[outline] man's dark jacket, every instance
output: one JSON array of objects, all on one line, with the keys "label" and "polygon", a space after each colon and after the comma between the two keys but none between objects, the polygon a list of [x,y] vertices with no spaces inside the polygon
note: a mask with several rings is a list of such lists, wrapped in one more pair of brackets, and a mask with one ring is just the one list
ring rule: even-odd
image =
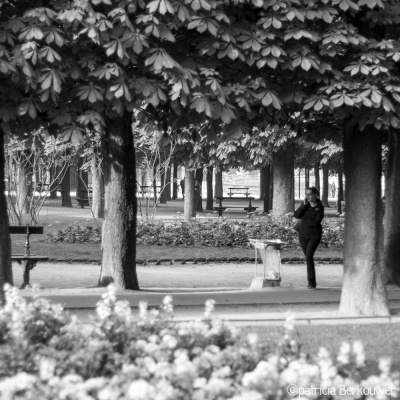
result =
[{"label": "man's dark jacket", "polygon": [[299,208],[294,212],[294,217],[301,220],[299,232],[299,236],[308,238],[313,237],[321,237],[322,233],[322,227],[321,223],[324,216],[324,208],[320,200],[317,200],[317,204],[315,207],[311,207],[310,203],[307,203],[307,205],[301,204]]}]

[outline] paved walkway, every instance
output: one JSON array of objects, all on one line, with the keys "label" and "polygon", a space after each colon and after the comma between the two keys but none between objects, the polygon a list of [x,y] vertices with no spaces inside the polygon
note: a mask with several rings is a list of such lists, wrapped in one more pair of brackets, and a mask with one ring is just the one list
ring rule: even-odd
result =
[{"label": "paved walkway", "polygon": [[[224,289],[248,289],[253,278],[255,269],[254,264],[188,264],[136,266],[141,289],[163,288],[188,289],[209,289],[213,288]],[[43,288],[58,288],[63,289],[81,287],[92,287],[97,285],[101,266],[88,264],[48,263],[38,263],[37,267],[31,272],[31,283],[37,283]],[[307,284],[305,264],[283,264],[281,268],[282,282],[282,287],[289,288],[305,288]],[[318,287],[341,287],[343,269],[342,265],[328,264],[316,265]],[[13,264],[14,282],[19,288],[22,282],[22,268],[17,264]],[[261,273],[261,265],[258,265],[258,273]]]},{"label": "paved walkway", "polygon": [[[300,324],[385,323],[400,323],[400,289],[394,287],[389,289],[389,297],[392,316],[379,318],[356,318],[338,314],[338,307],[341,291],[342,265],[317,265],[318,290],[305,290],[305,265],[282,265],[282,286],[255,291],[248,289],[254,274],[254,264],[223,264],[189,265],[138,266],[137,271],[142,290],[138,292],[126,291],[118,293],[118,299],[129,301],[131,307],[136,308],[140,301],[146,300],[151,307],[159,307],[165,294],[171,294],[174,300],[176,320],[186,320],[200,317],[204,310],[204,303],[211,298],[216,301],[216,315],[237,325],[282,325],[287,311],[292,311]],[[62,304],[74,313],[83,321],[89,321],[94,312],[95,305],[107,288],[95,288],[100,272],[100,266],[83,264],[41,263],[32,272],[31,282],[40,285],[42,295]],[[22,270],[17,264],[13,267],[15,284],[19,286],[22,281]],[[21,293],[29,299],[33,294],[32,289],[26,289]]]}]

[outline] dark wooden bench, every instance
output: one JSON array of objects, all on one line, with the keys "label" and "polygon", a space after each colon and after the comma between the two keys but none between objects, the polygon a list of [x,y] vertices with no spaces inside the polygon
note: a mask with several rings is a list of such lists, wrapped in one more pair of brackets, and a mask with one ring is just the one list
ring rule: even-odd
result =
[{"label": "dark wooden bench", "polygon": [[21,286],[21,290],[28,286],[30,288],[30,272],[36,265],[37,261],[46,261],[50,258],[46,256],[31,255],[30,250],[30,234],[43,234],[43,226],[33,226],[28,225],[24,226],[10,226],[9,229],[10,234],[26,234],[25,249],[25,255],[12,255],[12,260],[17,262],[24,267],[23,278],[23,282]]},{"label": "dark wooden bench", "polygon": [[[219,205],[212,208],[217,211],[218,211],[218,215],[222,217],[222,213],[228,208],[242,208],[247,212],[253,212],[259,207],[254,207],[252,204],[253,197],[216,197],[219,201]],[[229,201],[232,200],[249,200],[249,203],[247,207],[239,206],[226,206],[222,204],[222,201]]]},{"label": "dark wooden bench", "polygon": [[90,201],[92,198],[92,189],[89,187],[88,186],[88,190],[84,189],[80,190],[80,197],[76,197],[76,199],[81,208],[84,208],[85,206],[89,206],[90,202]]}]

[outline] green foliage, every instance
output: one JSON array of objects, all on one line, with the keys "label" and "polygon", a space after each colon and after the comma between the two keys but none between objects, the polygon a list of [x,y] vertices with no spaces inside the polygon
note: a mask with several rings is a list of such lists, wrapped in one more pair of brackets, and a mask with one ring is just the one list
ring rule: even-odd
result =
[{"label": "green foliage", "polygon": [[[148,2],[131,0],[116,4],[110,1],[71,0],[50,2],[46,7],[33,7],[31,2],[16,2],[2,8],[0,16],[0,74],[4,77],[0,93],[0,114],[4,126],[15,120],[44,119],[63,126],[66,134],[79,137],[82,132],[77,125],[89,121],[88,110],[98,112],[96,123],[104,122],[104,115],[115,116],[139,106],[151,105],[158,120],[166,119],[177,128],[200,122],[207,135],[238,138],[245,131],[250,131],[256,120],[287,121],[290,114],[302,108],[315,111],[332,110],[342,118],[353,114],[356,109],[363,110],[358,122],[363,126],[372,123],[378,128],[385,126],[396,128],[400,125],[398,111],[400,99],[400,86],[397,79],[400,44],[398,40],[399,5],[388,1],[301,1],[275,2],[242,0],[181,2],[177,0]],[[52,119],[54,112],[61,113],[65,117]]]},{"label": "green foliage", "polygon": [[[222,247],[249,247],[249,238],[258,238],[279,239],[286,243],[292,248],[299,248],[297,233],[293,229],[293,223],[284,218],[277,220],[263,217],[258,219],[238,221],[220,220],[210,219],[206,222],[193,221],[189,223],[178,220],[173,223],[166,223],[154,220],[142,220],[137,223],[137,244],[146,245],[169,246],[187,246]],[[47,234],[47,240],[51,242],[84,243],[101,243],[101,229],[77,225],[73,225],[64,230],[60,230],[53,234]],[[327,248],[341,249],[343,245],[343,234],[344,226],[343,219],[337,218],[328,218],[323,221],[323,237],[320,245]]]},{"label": "green foliage", "polygon": [[55,233],[47,233],[47,241],[52,242],[77,243],[101,243],[101,228],[88,226],[76,225],[70,225],[69,227],[63,230],[59,230]]}]

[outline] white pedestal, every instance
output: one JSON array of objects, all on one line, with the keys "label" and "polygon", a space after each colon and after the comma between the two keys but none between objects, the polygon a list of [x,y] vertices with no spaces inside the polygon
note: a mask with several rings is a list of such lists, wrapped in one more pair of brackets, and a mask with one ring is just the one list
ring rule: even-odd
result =
[{"label": "white pedestal", "polygon": [[273,280],[265,279],[262,277],[254,277],[252,281],[249,289],[252,290],[258,290],[270,287],[275,287],[280,286],[280,281],[278,280]]}]

